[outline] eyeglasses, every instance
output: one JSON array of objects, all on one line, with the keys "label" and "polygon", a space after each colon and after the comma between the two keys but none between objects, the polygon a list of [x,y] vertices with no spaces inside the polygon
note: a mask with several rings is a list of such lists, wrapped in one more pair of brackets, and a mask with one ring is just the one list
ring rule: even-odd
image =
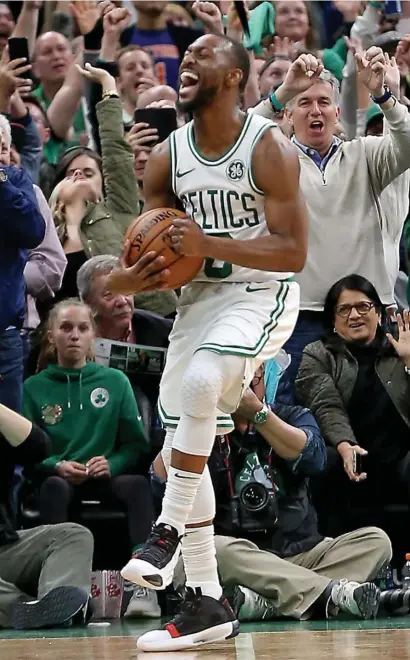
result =
[{"label": "eyeglasses", "polygon": [[258,386],[260,383],[264,378],[265,370],[264,365],[261,365],[261,366],[257,372],[254,376],[252,380],[252,386]]},{"label": "eyeglasses", "polygon": [[349,317],[353,308],[360,316],[364,316],[368,314],[372,308],[375,308],[375,303],[362,301],[355,304],[345,304],[337,305],[335,309],[336,314],[341,317]]}]

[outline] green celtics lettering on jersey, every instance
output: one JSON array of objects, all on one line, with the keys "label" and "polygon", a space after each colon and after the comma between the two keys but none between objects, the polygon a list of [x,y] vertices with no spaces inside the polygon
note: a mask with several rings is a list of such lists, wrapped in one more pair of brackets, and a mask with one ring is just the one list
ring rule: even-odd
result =
[{"label": "green celtics lettering on jersey", "polygon": [[[239,138],[230,150],[217,160],[208,160],[198,152],[195,143],[193,121],[187,124],[173,133],[169,139],[173,191],[182,202],[187,213],[208,234],[238,240],[247,240],[270,235],[265,218],[263,191],[257,187],[252,174],[252,157],[256,145],[265,132],[275,126],[271,121],[257,115],[248,114]],[[248,269],[229,263],[206,259],[202,270],[194,280],[199,281],[256,282],[268,282],[289,277],[293,273],[278,273]],[[274,177],[274,166],[267,164],[271,169]]]}]

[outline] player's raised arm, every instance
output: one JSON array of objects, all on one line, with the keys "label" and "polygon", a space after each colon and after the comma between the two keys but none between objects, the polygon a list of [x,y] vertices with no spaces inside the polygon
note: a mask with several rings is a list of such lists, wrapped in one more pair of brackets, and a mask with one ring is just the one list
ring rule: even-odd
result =
[{"label": "player's raised arm", "polygon": [[289,141],[277,128],[267,131],[258,144],[254,152],[252,167],[254,181],[265,196],[265,208],[266,222],[271,235],[247,240],[234,240],[207,235],[189,218],[177,218],[171,232],[175,249],[185,255],[209,257],[254,270],[281,272],[300,272],[304,267],[307,251],[307,213],[299,185],[299,163],[295,147]]},{"label": "player's raised arm", "polygon": [[147,161],[144,176],[144,182],[143,186],[145,203],[144,202],[143,212],[162,207],[175,207],[175,199],[171,184],[171,166],[169,152],[169,142],[167,140],[154,147]]}]

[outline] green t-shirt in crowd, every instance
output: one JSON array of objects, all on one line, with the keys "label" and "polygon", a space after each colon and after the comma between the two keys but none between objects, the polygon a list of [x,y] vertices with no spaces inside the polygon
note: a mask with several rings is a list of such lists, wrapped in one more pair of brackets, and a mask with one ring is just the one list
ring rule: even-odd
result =
[{"label": "green t-shirt in crowd", "polygon": [[85,465],[92,457],[103,456],[108,460],[112,476],[116,476],[131,467],[135,466],[139,454],[149,448],[144,434],[141,419],[132,389],[128,379],[123,372],[89,361],[82,369],[66,369],[53,364],[43,371],[27,379],[24,384],[23,409],[24,416],[45,430],[51,440],[51,455],[41,464],[48,467],[54,467],[60,460],[72,460]]},{"label": "green t-shirt in crowd", "polygon": [[[64,141],[57,138],[52,134],[48,142],[44,146],[44,155],[48,163],[55,165],[58,161],[61,154],[67,149],[80,144],[80,136],[86,132],[86,125],[82,106],[80,105],[74,116],[73,126],[75,136],[73,141]],[[33,91],[33,96],[37,97],[46,111],[51,104],[51,100],[46,98],[44,94],[44,90],[42,84]]]}]

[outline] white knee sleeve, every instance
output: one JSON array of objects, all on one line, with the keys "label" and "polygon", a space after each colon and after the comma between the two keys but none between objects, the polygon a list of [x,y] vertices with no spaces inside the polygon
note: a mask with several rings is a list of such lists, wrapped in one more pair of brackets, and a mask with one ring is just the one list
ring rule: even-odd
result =
[{"label": "white knee sleeve", "polygon": [[181,390],[181,417],[176,430],[173,442],[173,448],[187,454],[202,456],[209,456],[215,439],[219,404],[225,393],[235,388],[240,392],[242,384],[245,364],[244,358],[230,355],[222,355],[206,350],[199,350],[193,357],[185,373]]},{"label": "white knee sleeve", "polygon": [[237,383],[239,389],[243,379],[245,368],[245,358],[233,355],[223,355],[207,350],[199,350],[194,355],[185,373],[181,390],[181,406],[183,414],[196,418],[203,419],[211,416],[218,407],[221,397]]},{"label": "white knee sleeve", "polygon": [[209,418],[216,411],[219,398],[222,392],[224,378],[222,361],[212,359],[216,354],[211,354],[207,351],[200,351],[194,355],[185,373],[181,390],[181,406],[183,414],[199,419]]}]

